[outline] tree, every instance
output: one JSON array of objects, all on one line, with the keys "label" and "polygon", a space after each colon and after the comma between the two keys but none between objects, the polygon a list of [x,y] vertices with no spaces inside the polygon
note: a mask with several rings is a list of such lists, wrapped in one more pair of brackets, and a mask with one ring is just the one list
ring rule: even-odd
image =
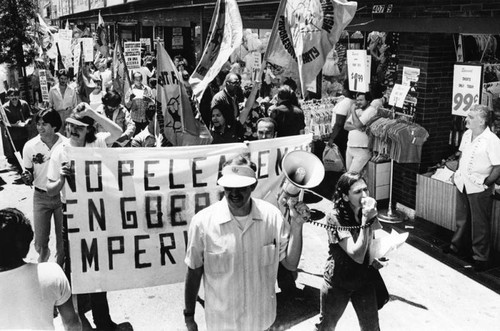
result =
[{"label": "tree", "polygon": [[0,63],[8,63],[16,66],[20,77],[24,77],[25,87],[27,90],[27,81],[24,68],[27,64],[31,63],[36,55],[36,51],[34,35],[34,26],[33,22],[35,21],[37,6],[36,0],[0,0]]}]

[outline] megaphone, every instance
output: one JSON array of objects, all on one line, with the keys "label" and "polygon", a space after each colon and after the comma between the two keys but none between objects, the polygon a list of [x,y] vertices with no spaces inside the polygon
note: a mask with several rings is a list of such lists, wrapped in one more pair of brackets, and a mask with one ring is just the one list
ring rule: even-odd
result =
[{"label": "megaphone", "polygon": [[[280,195],[278,199],[279,203],[283,204],[287,199],[298,197],[301,192],[305,189],[313,188],[319,185],[323,179],[325,174],[325,169],[321,160],[315,155],[309,152],[301,150],[298,150],[287,153],[282,160],[282,169],[286,178],[285,179],[282,185]],[[300,201],[301,197],[297,199]]]}]

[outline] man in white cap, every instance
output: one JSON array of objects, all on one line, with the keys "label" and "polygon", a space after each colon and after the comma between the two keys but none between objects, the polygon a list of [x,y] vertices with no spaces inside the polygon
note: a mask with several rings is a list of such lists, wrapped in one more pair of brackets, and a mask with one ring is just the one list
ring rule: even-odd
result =
[{"label": "man in white cap", "polygon": [[195,215],[190,224],[185,262],[188,266],[185,284],[185,320],[188,330],[197,330],[197,325],[194,319],[196,301],[202,277],[204,281],[206,322],[208,330],[264,330],[270,328],[276,317],[276,301],[275,288],[278,266],[280,262],[288,269],[295,270],[300,258],[302,247],[302,224],[311,216],[308,207],[302,202],[290,206],[291,223],[284,221],[281,212],[274,206],[260,199],[251,198],[251,194],[257,184],[255,164],[244,156],[239,156],[224,165],[218,184],[224,188],[224,199],[202,210]]}]

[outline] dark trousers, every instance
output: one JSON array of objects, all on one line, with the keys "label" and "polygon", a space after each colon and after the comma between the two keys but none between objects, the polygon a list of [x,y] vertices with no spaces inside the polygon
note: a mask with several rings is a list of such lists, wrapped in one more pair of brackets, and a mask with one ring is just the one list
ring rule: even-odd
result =
[{"label": "dark trousers", "polygon": [[[109,307],[107,299],[107,292],[95,292],[97,293],[81,294],[77,294],[77,300],[78,304],[77,307],[78,313],[83,324],[85,325],[87,320],[85,314],[88,310],[90,305],[92,312],[93,320],[97,329],[104,330],[108,330],[112,329],[113,322],[112,321],[109,312]],[[71,267],[70,252],[67,218],[65,215],[67,208],[64,202],[63,207],[64,214],[63,219],[63,240],[65,253],[64,264],[64,270],[67,277],[71,283]]]},{"label": "dark trousers", "polygon": [[356,290],[349,290],[336,286],[330,286],[325,281],[320,291],[320,323],[316,325],[316,331],[331,331],[335,330],[337,324],[344,312],[350,299],[355,310],[360,326],[361,331],[379,331],[379,324],[377,302],[375,289],[372,284],[368,284]]},{"label": "dark trousers", "polygon": [[472,245],[473,256],[474,260],[481,261],[488,261],[490,253],[490,227],[492,207],[493,202],[491,188],[479,193],[467,194],[464,186],[463,192],[457,191],[459,199],[457,205],[456,230],[451,241],[453,247],[462,252],[466,252]]}]

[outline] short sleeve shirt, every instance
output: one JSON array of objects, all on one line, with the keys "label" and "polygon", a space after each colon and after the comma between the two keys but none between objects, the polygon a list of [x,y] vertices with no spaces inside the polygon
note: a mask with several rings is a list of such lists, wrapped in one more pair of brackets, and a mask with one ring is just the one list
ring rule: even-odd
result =
[{"label": "short sleeve shirt", "polygon": [[484,184],[484,180],[489,176],[494,166],[500,165],[500,139],[487,127],[479,136],[472,140],[472,130],[467,130],[464,134],[459,149],[462,153],[460,160],[459,165],[454,177],[455,184],[460,192],[462,193],[464,186],[468,194],[483,192],[487,188]]},{"label": "short sleeve shirt", "polygon": [[28,141],[25,145],[23,151],[23,164],[26,169],[33,169],[34,179],[33,184],[35,187],[45,191],[46,190],[47,176],[50,161],[52,154],[58,145],[66,141],[68,139],[57,132],[58,139],[51,149],[42,141],[39,135]]},{"label": "short sleeve shirt", "polygon": [[15,269],[2,272],[0,272],[0,311],[0,329],[47,330],[54,330],[53,317],[53,312],[54,306],[59,306],[65,303],[71,297],[71,291],[69,282],[60,266],[55,263],[49,262],[37,264],[29,263]]},{"label": "short sleeve shirt", "polygon": [[192,269],[204,266],[204,281],[206,300],[205,311],[208,330],[265,330],[274,322],[276,315],[275,285],[279,261],[285,258],[289,234],[289,224],[283,220],[281,212],[274,206],[267,202],[257,199],[252,199],[251,219],[243,230],[239,228],[238,223],[230,213],[226,198],[206,208],[195,215],[190,223],[185,263]]},{"label": "short sleeve shirt", "polygon": [[[350,130],[348,136],[348,141],[347,145],[350,147],[361,147],[365,148],[369,146],[369,137],[365,132],[358,129]],[[361,123],[366,124],[371,119],[377,115],[377,111],[373,106],[368,106],[365,110],[355,109]],[[350,116],[348,120],[352,121],[352,116]]]}]

